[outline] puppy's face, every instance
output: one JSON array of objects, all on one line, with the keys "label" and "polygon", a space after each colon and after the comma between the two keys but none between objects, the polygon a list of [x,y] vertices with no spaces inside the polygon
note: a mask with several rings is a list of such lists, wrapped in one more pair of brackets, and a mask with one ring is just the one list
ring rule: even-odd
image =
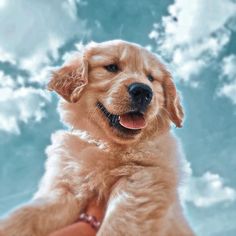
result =
[{"label": "puppy's face", "polygon": [[84,49],[84,54],[79,56],[55,73],[54,76],[49,84],[49,88],[59,93],[66,101],[63,106],[64,112],[64,119],[68,122],[75,128],[93,127],[93,132],[99,132],[105,134],[110,140],[121,143],[133,142],[138,140],[144,135],[149,135],[155,132],[161,132],[169,127],[170,120],[180,127],[182,122],[183,114],[176,91],[175,87],[169,74],[155,56],[140,46],[122,41],[115,40],[97,44],[90,44]]}]

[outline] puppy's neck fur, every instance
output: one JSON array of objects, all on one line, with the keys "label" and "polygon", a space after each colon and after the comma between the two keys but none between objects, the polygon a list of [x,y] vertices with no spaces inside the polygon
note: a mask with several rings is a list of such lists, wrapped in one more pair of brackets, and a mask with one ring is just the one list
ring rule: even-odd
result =
[{"label": "puppy's neck fur", "polygon": [[82,140],[88,143],[89,144],[93,144],[99,148],[100,149],[106,149],[108,146],[109,145],[105,142],[101,140],[97,139],[89,134],[90,133],[84,130],[78,130],[72,129],[71,132],[71,134],[77,136]]}]

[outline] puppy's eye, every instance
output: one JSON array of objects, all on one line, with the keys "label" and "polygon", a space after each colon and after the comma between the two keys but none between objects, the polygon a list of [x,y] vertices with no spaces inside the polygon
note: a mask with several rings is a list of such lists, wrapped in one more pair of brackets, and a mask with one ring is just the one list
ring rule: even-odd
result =
[{"label": "puppy's eye", "polygon": [[119,71],[119,68],[117,64],[111,64],[103,67],[105,68],[105,69],[110,72],[115,73]]},{"label": "puppy's eye", "polygon": [[153,76],[149,74],[147,77],[149,81],[153,82],[154,80]]}]

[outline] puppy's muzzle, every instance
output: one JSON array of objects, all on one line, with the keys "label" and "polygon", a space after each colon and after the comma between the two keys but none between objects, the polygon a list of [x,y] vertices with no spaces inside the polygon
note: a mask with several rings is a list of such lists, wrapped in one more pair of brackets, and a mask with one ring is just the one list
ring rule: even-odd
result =
[{"label": "puppy's muzzle", "polygon": [[131,107],[136,111],[143,113],[145,112],[152,99],[153,95],[152,89],[147,85],[142,83],[131,83],[128,88],[128,92],[130,96],[131,100]]}]

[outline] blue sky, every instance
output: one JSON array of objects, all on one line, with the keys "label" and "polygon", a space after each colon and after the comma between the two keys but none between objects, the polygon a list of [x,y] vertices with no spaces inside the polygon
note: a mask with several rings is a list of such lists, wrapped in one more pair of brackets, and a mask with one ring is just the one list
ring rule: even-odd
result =
[{"label": "blue sky", "polygon": [[50,70],[60,66],[72,52],[78,50],[88,41],[102,41],[119,38],[138,43],[156,53],[168,63],[178,87],[182,94],[186,115],[184,127],[175,131],[182,141],[185,155],[188,161],[186,168],[191,176],[185,181],[189,184],[181,190],[182,198],[186,214],[197,234],[207,236],[236,235],[236,174],[235,170],[236,162],[236,49],[236,2],[232,0],[173,0],[153,0],[141,1],[131,0],[121,1],[71,0],[30,0],[0,0],[0,148],[0,215],[6,214],[10,209],[29,200],[36,188],[39,180],[43,173],[45,157],[44,150],[50,142],[50,136],[55,130],[63,128],[56,110],[58,98],[45,90],[45,85],[49,78]]}]

